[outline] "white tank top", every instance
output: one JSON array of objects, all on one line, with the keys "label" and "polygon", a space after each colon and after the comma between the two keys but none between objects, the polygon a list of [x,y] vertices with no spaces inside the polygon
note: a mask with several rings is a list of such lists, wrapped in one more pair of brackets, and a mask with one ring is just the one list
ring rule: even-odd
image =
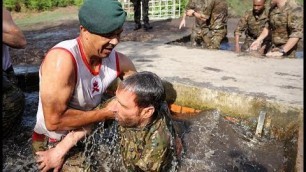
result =
[{"label": "white tank top", "polygon": [[3,48],[2,51],[3,49],[2,63],[2,67],[4,71],[8,69],[12,64],[9,52],[9,47],[7,45],[3,44]]},{"label": "white tank top", "polygon": [[[86,60],[82,46],[78,37],[77,39],[69,40],[61,42],[53,47],[52,49],[62,49],[68,51],[73,59],[75,64],[76,74],[76,83],[74,92],[71,98],[68,106],[75,109],[82,110],[86,111],[91,110],[98,106],[101,102],[102,95],[109,85],[118,77],[119,73],[119,62],[117,54],[114,49],[110,54],[109,57],[102,59],[102,64],[101,64],[99,72],[95,72],[90,69],[89,65]],[[37,114],[37,121],[34,130],[36,133],[43,134],[51,138],[59,140],[68,132],[66,131],[55,131],[57,132],[48,131],[45,124],[40,95],[39,96],[39,102]],[[38,75],[41,77],[41,67]]]}]

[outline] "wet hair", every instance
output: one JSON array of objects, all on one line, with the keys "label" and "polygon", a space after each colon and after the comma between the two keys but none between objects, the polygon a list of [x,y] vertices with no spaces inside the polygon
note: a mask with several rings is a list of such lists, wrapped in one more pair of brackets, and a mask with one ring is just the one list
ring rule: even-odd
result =
[{"label": "wet hair", "polygon": [[139,108],[144,108],[150,106],[150,105],[154,106],[154,107],[157,111],[165,100],[166,96],[165,94],[165,90],[163,86],[162,81],[157,75],[151,72],[145,71],[141,72],[139,72],[132,75],[128,77],[119,84],[119,88],[122,89],[130,91],[136,94],[136,97],[134,101]]}]

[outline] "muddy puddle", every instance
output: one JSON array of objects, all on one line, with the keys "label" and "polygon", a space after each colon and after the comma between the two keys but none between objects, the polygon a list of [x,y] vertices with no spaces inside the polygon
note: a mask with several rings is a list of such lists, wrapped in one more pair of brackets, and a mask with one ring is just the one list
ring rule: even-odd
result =
[{"label": "muddy puddle", "polygon": [[[242,120],[228,117],[217,110],[204,111],[197,114],[177,114],[173,117],[175,126],[183,142],[183,153],[178,165],[178,171],[183,172],[221,171],[234,172],[250,172],[293,171],[295,163],[295,159],[297,143],[297,136],[293,135],[290,139],[281,141],[272,139],[265,136],[258,138],[254,137],[256,127],[257,119],[253,118]],[[38,92],[26,93],[26,108],[21,125],[15,128],[10,137],[3,139],[3,146],[2,151],[3,155],[3,167],[2,171],[38,171],[32,156],[31,141],[31,136],[32,130],[35,124],[38,99]],[[103,149],[106,153],[108,145],[104,144],[107,146],[93,154],[94,149],[91,150],[87,149],[87,155],[95,155],[96,163],[97,164],[104,159],[103,165],[95,167],[95,171],[116,171],[111,168],[117,168],[118,161],[118,157],[108,157],[109,161],[105,164],[105,158],[98,158],[103,156]],[[101,137],[92,137],[91,144],[99,145],[104,142],[98,139]],[[103,135],[108,134],[102,131]]]}]

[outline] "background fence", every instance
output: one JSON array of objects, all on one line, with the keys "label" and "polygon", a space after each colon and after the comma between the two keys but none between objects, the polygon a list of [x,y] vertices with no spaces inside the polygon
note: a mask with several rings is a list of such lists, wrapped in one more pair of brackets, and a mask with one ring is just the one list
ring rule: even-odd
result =
[{"label": "background fence", "polygon": [[[152,20],[157,20],[166,19],[173,18],[171,19],[178,18],[179,18],[181,13],[181,0],[150,0],[149,3],[149,19]],[[127,13],[127,20],[133,20],[134,18],[133,4],[132,4],[131,0],[118,0],[121,2],[124,9]],[[141,19],[142,21],[142,17],[141,15]]]}]

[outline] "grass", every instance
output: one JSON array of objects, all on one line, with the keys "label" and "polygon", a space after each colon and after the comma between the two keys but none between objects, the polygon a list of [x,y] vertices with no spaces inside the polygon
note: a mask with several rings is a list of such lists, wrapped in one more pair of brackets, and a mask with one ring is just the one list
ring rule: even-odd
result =
[{"label": "grass", "polygon": [[252,8],[252,0],[228,0],[229,9],[229,13],[234,16],[238,16],[236,17],[243,15],[245,11]]},{"label": "grass", "polygon": [[78,8],[75,6],[70,6],[72,7],[60,8],[50,11],[37,12],[27,13],[12,13],[13,18],[16,23],[21,29],[25,29],[30,26],[43,23],[50,23],[55,22],[61,20],[66,20],[70,19],[77,20],[78,18],[77,14]]}]

